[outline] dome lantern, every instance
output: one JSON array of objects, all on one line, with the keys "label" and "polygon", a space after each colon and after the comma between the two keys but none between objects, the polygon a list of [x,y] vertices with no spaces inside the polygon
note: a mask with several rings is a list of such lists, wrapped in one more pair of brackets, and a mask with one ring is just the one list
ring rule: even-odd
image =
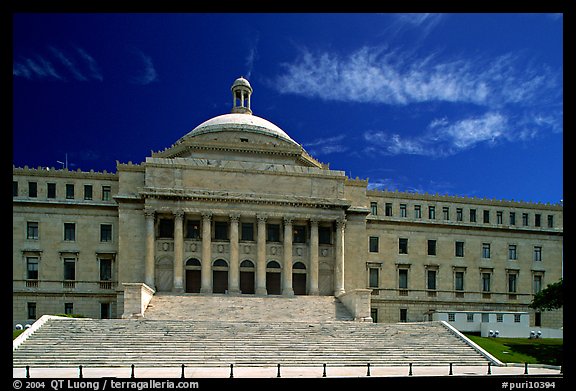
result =
[{"label": "dome lantern", "polygon": [[250,98],[253,90],[249,82],[245,78],[241,77],[235,80],[231,88],[233,99],[233,107],[231,113],[253,114],[250,107]]}]

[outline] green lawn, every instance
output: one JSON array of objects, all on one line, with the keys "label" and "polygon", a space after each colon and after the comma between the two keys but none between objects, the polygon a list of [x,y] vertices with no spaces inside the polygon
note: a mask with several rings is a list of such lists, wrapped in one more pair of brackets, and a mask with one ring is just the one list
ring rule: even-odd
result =
[{"label": "green lawn", "polygon": [[26,330],[13,330],[13,340],[17,338],[20,334],[21,334]]},{"label": "green lawn", "polygon": [[465,335],[470,339],[502,362],[509,363],[518,363],[560,365],[562,364],[563,339],[539,339],[517,338],[491,338],[472,335]]}]

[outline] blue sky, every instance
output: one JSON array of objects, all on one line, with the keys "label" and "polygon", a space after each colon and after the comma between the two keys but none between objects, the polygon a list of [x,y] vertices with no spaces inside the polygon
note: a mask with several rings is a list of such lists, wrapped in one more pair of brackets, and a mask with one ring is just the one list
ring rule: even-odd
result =
[{"label": "blue sky", "polygon": [[555,203],[563,198],[563,15],[559,14],[344,14],[223,14],[43,14],[21,13],[13,16],[13,165],[60,167],[67,153],[70,169],[115,171],[116,161],[140,163],[153,151],[165,149],[206,119],[231,111],[230,85],[241,74],[253,85],[252,111],[279,126],[318,160],[353,177],[368,178],[370,188]]}]

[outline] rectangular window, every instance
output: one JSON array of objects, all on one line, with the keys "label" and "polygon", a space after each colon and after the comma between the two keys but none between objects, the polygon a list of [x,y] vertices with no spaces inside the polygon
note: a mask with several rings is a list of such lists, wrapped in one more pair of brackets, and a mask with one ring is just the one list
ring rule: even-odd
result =
[{"label": "rectangular window", "polygon": [[19,190],[18,187],[18,181],[13,181],[13,197],[17,197],[18,195]]},{"label": "rectangular window", "polygon": [[517,285],[516,287],[517,279],[517,274],[513,273],[509,273],[508,276],[508,292],[511,293],[516,293]]},{"label": "rectangular window", "polygon": [[378,323],[378,309],[376,308],[371,308],[371,316],[373,323]]},{"label": "rectangular window", "polygon": [[34,302],[28,302],[27,305],[27,318],[29,319],[33,319],[35,320],[37,318],[36,313],[36,303]]},{"label": "rectangular window", "polygon": [[447,221],[450,219],[449,211],[449,207],[443,207],[443,219]]},{"label": "rectangular window", "polygon": [[100,280],[103,281],[111,281],[112,279],[112,260],[110,259],[100,259]]},{"label": "rectangular window", "polygon": [[523,226],[528,226],[529,224],[529,218],[528,213],[523,213],[522,216],[522,222]]},{"label": "rectangular window", "polygon": [[458,241],[456,241],[455,244],[455,256],[458,257],[464,257],[464,242]]},{"label": "rectangular window", "polygon": [[508,254],[508,259],[511,260],[517,260],[517,246],[515,245],[509,245]]},{"label": "rectangular window", "polygon": [[101,224],[100,227],[100,241],[103,242],[111,242],[112,240],[112,225],[110,224]]},{"label": "rectangular window", "polygon": [[174,236],[174,223],[172,219],[162,218],[160,218],[158,224],[158,237],[161,238],[173,238]]},{"label": "rectangular window", "polygon": [[455,290],[459,291],[463,291],[464,289],[464,272],[460,271],[456,271],[454,274],[454,278]]},{"label": "rectangular window", "polygon": [[467,322],[470,323],[474,322],[474,313],[467,313]]},{"label": "rectangular window", "polygon": [[378,206],[377,202],[371,202],[370,204],[371,210],[371,214],[373,215],[377,215],[378,213]]},{"label": "rectangular window", "polygon": [[553,215],[549,215],[547,216],[548,224],[548,228],[553,228],[554,226],[554,217]]},{"label": "rectangular window", "polygon": [[223,222],[217,221],[215,222],[214,223],[214,239],[217,240],[228,240],[228,222]]},{"label": "rectangular window", "polygon": [[325,227],[321,226],[323,227],[318,227],[319,244],[331,244],[331,232],[332,232],[330,227]]},{"label": "rectangular window", "polygon": [[484,210],[483,213],[483,223],[490,223],[490,211],[488,210]]},{"label": "rectangular window", "polygon": [[74,199],[74,184],[66,184],[66,199]]},{"label": "rectangular window", "polygon": [[503,314],[499,313],[497,315],[496,313],[496,318],[497,322],[502,323],[503,321]]},{"label": "rectangular window", "polygon": [[399,279],[398,281],[399,285],[399,289],[408,289],[408,270],[406,269],[399,269],[398,273]]},{"label": "rectangular window", "polygon": [[39,226],[38,222],[27,222],[27,239],[32,240],[38,240],[39,238]]},{"label": "rectangular window", "polygon": [[74,314],[73,313],[73,303],[65,303],[64,306],[64,313],[68,315]]},{"label": "rectangular window", "polygon": [[47,198],[52,199],[56,198],[56,183],[48,183],[47,186]]},{"label": "rectangular window", "polygon": [[414,217],[418,219],[422,218],[421,207],[420,205],[415,205],[414,208]]},{"label": "rectangular window", "polygon": [[490,259],[490,244],[488,243],[483,243],[482,246],[482,258],[488,259],[489,257]]},{"label": "rectangular window", "polygon": [[428,218],[431,219],[436,219],[435,208],[435,206],[429,206],[428,211]]},{"label": "rectangular window", "polygon": [[103,186],[102,187],[102,200],[105,201],[110,201],[111,199],[111,186],[105,185]]},{"label": "rectangular window", "polygon": [[386,203],[385,206],[385,215],[390,217],[393,216],[392,203]]},{"label": "rectangular window", "polygon": [[534,275],[533,280],[533,293],[536,294],[542,291],[542,276],[540,275]]},{"label": "rectangular window", "polygon": [[34,198],[38,197],[37,196],[37,183],[35,182],[28,182],[28,196]]},{"label": "rectangular window", "polygon": [[427,270],[427,289],[434,290],[436,289],[436,274],[437,274],[436,270]]},{"label": "rectangular window", "polygon": [[267,224],[267,241],[270,242],[280,242],[280,225],[278,224]]},{"label": "rectangular window", "polygon": [[436,240],[428,240],[427,243],[428,243],[427,248],[427,254],[430,255],[436,255]]},{"label": "rectangular window", "polygon": [[521,315],[519,314],[514,314],[514,322],[516,323],[520,323],[521,321]]},{"label": "rectangular window", "polygon": [[406,238],[399,238],[399,254],[408,254],[408,239]]},{"label": "rectangular window", "polygon": [[540,227],[541,225],[541,214],[535,214],[535,225],[536,227]]},{"label": "rectangular window", "polygon": [[246,241],[254,241],[254,224],[252,223],[241,223],[241,240]]},{"label": "rectangular window", "polygon": [[457,217],[456,215],[456,220],[460,222],[464,221],[463,220],[463,209],[461,208],[457,208],[456,211]]},{"label": "rectangular window", "polygon": [[64,223],[64,240],[67,241],[75,241],[75,223]]},{"label": "rectangular window", "polygon": [[201,235],[200,225],[200,221],[198,220],[186,220],[186,238],[191,239],[200,239]]},{"label": "rectangular window", "polygon": [[25,278],[32,280],[37,280],[38,278],[38,273],[39,261],[38,257],[28,257],[26,258],[27,266],[27,277]]},{"label": "rectangular window", "polygon": [[369,237],[369,251],[372,252],[378,252],[379,250],[379,238],[377,237]]},{"label": "rectangular window", "polygon": [[501,211],[497,211],[497,224],[503,224],[503,212]]},{"label": "rectangular window", "polygon": [[407,309],[403,308],[401,309],[400,310],[400,322],[407,322]]},{"label": "rectangular window", "polygon": [[448,321],[451,322],[455,322],[455,313],[448,313]]},{"label": "rectangular window", "polygon": [[84,200],[92,200],[93,198],[93,186],[90,184],[85,184],[84,187]]},{"label": "rectangular window", "polygon": [[540,246],[534,246],[534,249],[533,260],[538,262],[541,261],[542,261],[542,247]]},{"label": "rectangular window", "polygon": [[491,278],[491,273],[482,273],[482,291],[485,292],[490,292],[491,286],[490,282]]},{"label": "rectangular window", "polygon": [[403,217],[407,217],[407,205],[405,204],[400,204],[400,216]]},{"label": "rectangular window", "polygon": [[76,261],[74,258],[65,258],[64,261],[64,280],[75,280],[76,275],[75,271]]},{"label": "rectangular window", "polygon": [[379,269],[377,268],[370,268],[369,271],[369,288],[378,288],[379,286]]},{"label": "rectangular window", "polygon": [[470,217],[470,222],[476,222],[476,209],[470,209],[469,213]]},{"label": "rectangular window", "polygon": [[510,212],[509,217],[509,224],[512,225],[516,225],[516,216],[515,212]]},{"label": "rectangular window", "polygon": [[293,243],[306,243],[306,227],[304,226],[297,225],[293,226]]},{"label": "rectangular window", "polygon": [[489,314],[487,313],[482,313],[481,318],[482,323],[488,323],[489,321]]}]

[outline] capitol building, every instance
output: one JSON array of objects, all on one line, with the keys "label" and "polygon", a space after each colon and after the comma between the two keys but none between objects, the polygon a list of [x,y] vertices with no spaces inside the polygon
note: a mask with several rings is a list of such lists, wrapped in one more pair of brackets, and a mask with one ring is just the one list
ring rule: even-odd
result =
[{"label": "capitol building", "polygon": [[128,307],[129,290],[136,286],[152,295],[166,293],[186,295],[255,296],[273,295],[289,298],[299,295],[335,296],[348,306],[361,305],[365,311],[357,316],[362,320],[378,322],[418,322],[431,320],[439,313],[527,313],[531,326],[561,328],[562,311],[535,312],[528,307],[536,293],[562,278],[563,248],[563,209],[560,205],[390,191],[369,190],[367,180],[348,178],[343,171],[333,170],[310,155],[279,126],[252,113],[252,87],[245,78],[237,78],[231,88],[231,112],[208,119],[163,150],[151,153],[142,163],[117,163],[116,173],[21,167],[13,167],[13,323],[31,323],[45,314],[79,314],[93,318],[120,318],[134,315]]}]

